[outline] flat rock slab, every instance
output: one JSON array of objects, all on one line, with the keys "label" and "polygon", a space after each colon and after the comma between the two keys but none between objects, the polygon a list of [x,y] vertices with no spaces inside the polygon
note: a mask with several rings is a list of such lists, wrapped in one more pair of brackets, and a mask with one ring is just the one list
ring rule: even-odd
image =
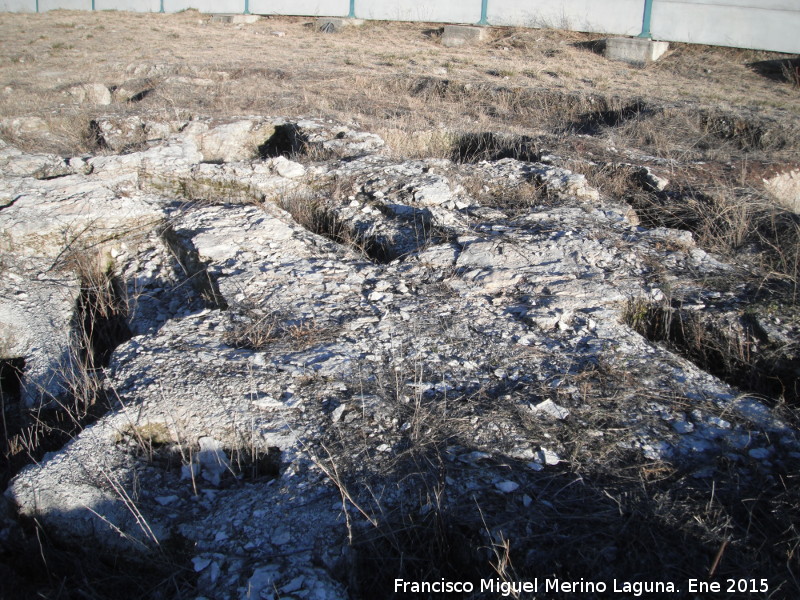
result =
[{"label": "flat rock slab", "polygon": [[316,20],[315,27],[319,32],[332,33],[338,32],[345,28],[353,26],[362,26],[364,21],[360,19],[333,17],[321,17]]},{"label": "flat rock slab", "polygon": [[446,47],[457,47],[479,43],[487,37],[487,30],[481,27],[477,27],[457,25],[445,25],[442,37],[442,44]]},{"label": "flat rock slab", "polygon": [[213,23],[245,24],[251,24],[255,23],[261,19],[260,15],[244,14],[216,14],[212,16],[211,21]]},{"label": "flat rock slab", "polygon": [[611,60],[621,61],[641,65],[656,61],[669,49],[669,43],[642,38],[619,38],[609,38],[606,42],[605,52],[604,53],[605,57]]}]

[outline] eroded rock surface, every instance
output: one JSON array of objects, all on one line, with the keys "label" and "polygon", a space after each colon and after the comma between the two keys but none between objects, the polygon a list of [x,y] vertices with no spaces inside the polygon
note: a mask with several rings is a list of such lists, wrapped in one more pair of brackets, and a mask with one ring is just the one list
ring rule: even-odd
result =
[{"label": "eroded rock surface", "polygon": [[[735,299],[736,290],[708,292],[702,282],[735,276],[735,269],[696,247],[689,232],[639,227],[628,205],[592,190],[581,175],[553,165],[508,159],[464,165],[440,159],[399,162],[383,156],[378,136],[315,121],[243,119],[223,124],[199,122],[165,126],[151,139],[138,124],[129,144],[120,125],[97,124],[109,148],[138,147],[133,153],[72,159],[26,155],[4,146],[0,233],[4,268],[0,323],[13,341],[12,354],[26,357],[26,402],[59,392],[48,381],[66,376],[57,366],[70,349],[80,280],[67,257],[98,255],[125,291],[130,339],[115,348],[104,380],[114,408],[60,450],[18,474],[7,493],[23,515],[34,516],[62,538],[138,553],[179,540],[190,547],[201,594],[210,598],[270,598],[275,589],[302,598],[346,598],[352,530],[377,525],[385,508],[401,505],[415,494],[398,466],[413,449],[444,430],[447,460],[460,467],[448,473],[448,501],[499,493],[528,507],[524,484],[539,472],[572,462],[601,460],[591,449],[600,442],[655,461],[671,461],[703,477],[713,474],[717,457],[767,470],[797,450],[796,433],[766,407],[661,346],[647,341],[624,322],[634,300],[659,301],[668,294],[691,301]],[[522,203],[497,203],[498,194],[512,196],[525,186],[537,192]],[[567,444],[569,430],[581,430],[585,448]],[[351,484],[347,473],[363,473],[372,486]]]}]

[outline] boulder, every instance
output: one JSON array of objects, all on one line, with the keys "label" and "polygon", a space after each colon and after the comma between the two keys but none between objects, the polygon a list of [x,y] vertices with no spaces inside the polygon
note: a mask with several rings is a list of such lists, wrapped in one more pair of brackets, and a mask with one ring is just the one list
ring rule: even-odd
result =
[{"label": "boulder", "polygon": [[797,213],[800,213],[800,168],[796,169],[786,170],[764,180],[764,185],[770,195],[774,197],[782,206]]},{"label": "boulder", "polygon": [[112,95],[110,90],[104,84],[96,83],[88,83],[71,87],[66,91],[67,95],[79,104],[109,105],[112,101]]}]

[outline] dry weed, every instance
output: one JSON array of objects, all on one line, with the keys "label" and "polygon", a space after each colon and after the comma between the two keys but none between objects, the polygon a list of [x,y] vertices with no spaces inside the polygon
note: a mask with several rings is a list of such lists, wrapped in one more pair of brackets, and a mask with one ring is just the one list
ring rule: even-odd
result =
[{"label": "dry weed", "polygon": [[306,349],[330,339],[336,335],[336,327],[324,326],[311,319],[293,319],[283,312],[262,308],[249,299],[229,307],[230,325],[223,338],[225,343],[236,348],[243,348],[255,351],[262,351],[279,342],[286,343],[296,350]]}]

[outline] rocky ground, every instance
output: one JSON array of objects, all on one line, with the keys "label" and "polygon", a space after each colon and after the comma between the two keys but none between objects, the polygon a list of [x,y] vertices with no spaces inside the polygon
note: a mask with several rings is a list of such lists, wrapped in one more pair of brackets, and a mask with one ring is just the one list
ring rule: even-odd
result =
[{"label": "rocky ground", "polygon": [[[92,151],[47,153],[67,141],[36,115],[7,117],[0,149],[0,330],[2,341],[5,502],[0,547],[5,594],[18,597],[301,598],[438,597],[423,593],[395,594],[394,580],[528,582],[537,579],[618,582],[621,592],[555,590],[552,598],[634,597],[641,582],[674,583],[676,597],[691,597],[688,579],[721,582],[720,597],[791,598],[798,593],[798,428],[797,215],[790,209],[792,168],[782,169],[782,206],[766,190],[700,191],[695,182],[725,168],[722,163],[659,157],[604,137],[603,128],[623,126],[630,116],[610,105],[584,116],[569,134],[514,135],[505,131],[407,131],[413,146],[334,119],[130,112],[130,102],[149,87],[86,87],[76,102],[112,106],[89,120],[83,134]],[[728,140],[716,120],[715,145],[748,140],[787,163],[795,148],[785,138],[798,124],[778,111],[733,127]],[[416,93],[445,97],[456,85],[430,77]],[[756,589],[726,591],[729,579],[758,581]],[[500,597],[499,593],[478,591],[453,597]],[[727,216],[745,206],[745,225]],[[737,253],[720,250],[737,234]]]}]

